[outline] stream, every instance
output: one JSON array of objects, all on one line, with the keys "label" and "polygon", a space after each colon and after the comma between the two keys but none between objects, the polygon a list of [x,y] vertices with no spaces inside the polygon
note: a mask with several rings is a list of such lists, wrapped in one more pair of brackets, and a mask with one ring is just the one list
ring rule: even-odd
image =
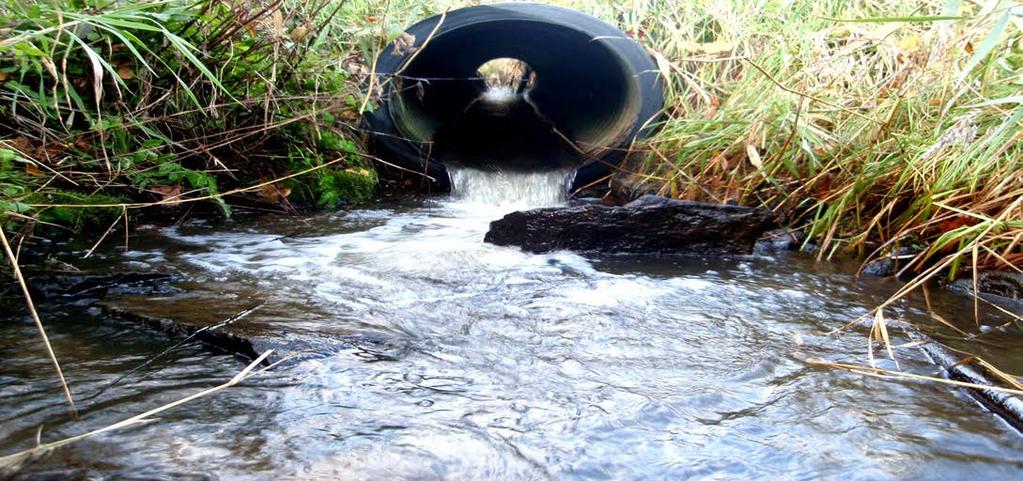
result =
[{"label": "stream", "polygon": [[[301,355],[229,389],[162,414],[156,420],[78,442],[27,463],[12,479],[334,479],[359,480],[706,479],[857,480],[1018,479],[1023,471],[1023,437],[963,393],[936,383],[890,381],[809,365],[806,358],[868,364],[866,332],[856,329],[828,335],[887,298],[900,284],[890,279],[857,279],[855,262],[816,262],[811,254],[786,252],[710,259],[666,256],[587,256],[566,252],[537,255],[481,242],[489,222],[512,210],[563,203],[569,172],[502,174],[462,170],[451,174],[455,194],[298,218],[272,215],[232,222],[190,221],[171,227],[139,226],[123,250],[123,240],[109,240],[88,259],[81,259],[95,239],[64,245],[68,262],[93,271],[170,273],[179,276],[172,288],[110,300],[169,317],[213,322],[260,304],[245,321],[246,331],[274,346],[302,351]],[[21,311],[6,314],[0,329],[0,455],[77,434],[109,424],[227,381],[246,365],[239,357],[191,342],[137,371],[131,371],[176,342],[163,334],[119,318],[88,302],[40,302],[40,312],[79,404],[80,418],[70,417],[31,319]],[[994,331],[982,337],[992,344],[949,343],[984,355],[1009,372],[1023,373],[1023,356],[1018,333]],[[943,318],[975,332],[972,301],[935,288],[930,293],[931,308]],[[953,333],[932,321],[922,296],[916,295],[885,312],[891,318],[917,323],[939,336]],[[895,351],[899,369],[928,376],[938,372],[917,349],[908,345]],[[982,325],[1005,324],[1006,316],[982,308]],[[874,349],[880,368],[896,369],[883,350]],[[907,341],[893,330],[894,344]]]}]

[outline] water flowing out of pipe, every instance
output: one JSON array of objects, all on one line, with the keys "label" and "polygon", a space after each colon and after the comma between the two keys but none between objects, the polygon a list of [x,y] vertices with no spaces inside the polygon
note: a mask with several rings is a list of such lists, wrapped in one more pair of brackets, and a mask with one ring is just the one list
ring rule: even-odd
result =
[{"label": "water flowing out of pipe", "polygon": [[488,207],[509,211],[519,209],[554,206],[564,203],[568,194],[569,187],[574,179],[575,169],[567,169],[527,172],[517,172],[497,170],[483,170],[468,168],[450,168],[452,197],[456,203],[468,207]]}]

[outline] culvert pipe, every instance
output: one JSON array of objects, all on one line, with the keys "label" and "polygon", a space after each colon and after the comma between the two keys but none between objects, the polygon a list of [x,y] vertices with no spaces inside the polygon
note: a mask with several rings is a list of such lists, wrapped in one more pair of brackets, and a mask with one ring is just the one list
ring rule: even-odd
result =
[{"label": "culvert pipe", "polygon": [[[616,27],[578,11],[550,5],[522,3],[471,6],[419,21],[381,52],[376,61],[373,82],[379,105],[365,116],[380,154],[402,167],[429,175],[440,189],[449,188],[448,166],[530,170],[577,167],[575,187],[584,186],[607,174],[624,156],[624,149],[636,138],[645,135],[663,105],[663,87],[656,65],[644,48]],[[479,69],[493,59],[513,59],[525,66],[518,84],[496,91]]]}]

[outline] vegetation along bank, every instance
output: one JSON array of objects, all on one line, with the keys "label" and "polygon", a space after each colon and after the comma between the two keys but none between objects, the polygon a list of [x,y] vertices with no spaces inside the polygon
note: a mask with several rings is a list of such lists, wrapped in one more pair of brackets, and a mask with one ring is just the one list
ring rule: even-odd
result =
[{"label": "vegetation along bank", "polygon": [[[853,2],[794,0],[789,2],[643,1],[627,2],[567,0],[554,3],[583,10],[617,25],[648,48],[668,86],[667,110],[656,135],[638,144],[622,172],[603,186],[620,194],[653,190],[675,198],[765,206],[802,231],[824,258],[845,253],[874,258],[894,252],[912,252],[898,268],[932,277],[969,277],[984,269],[1018,271],[1023,259],[1023,161],[1021,157],[1023,18],[1014,2]],[[352,1],[35,1],[11,0],[0,6],[0,210],[13,243],[43,222],[99,233],[128,226],[139,213],[214,207],[225,217],[238,209],[298,210],[364,202],[371,197],[387,164],[370,153],[359,116],[375,105],[369,77],[376,54],[415,20],[474,2]],[[415,184],[415,175],[384,175],[395,184]]]}]

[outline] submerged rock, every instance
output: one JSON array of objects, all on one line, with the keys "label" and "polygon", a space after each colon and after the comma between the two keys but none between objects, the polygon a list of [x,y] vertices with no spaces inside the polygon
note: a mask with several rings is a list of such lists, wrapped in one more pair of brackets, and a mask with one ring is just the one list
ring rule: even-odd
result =
[{"label": "submerged rock", "polygon": [[759,253],[767,253],[783,251],[799,251],[805,238],[803,231],[786,228],[780,228],[769,231],[756,241],[754,250]]},{"label": "submerged rock", "polygon": [[536,209],[511,213],[491,223],[484,241],[495,245],[517,246],[532,252],[546,252],[560,249],[588,252],[624,253],[743,254],[752,252],[755,242],[768,230],[774,226],[774,215],[766,209],[675,200],[651,195],[646,195],[624,206],[585,205]]},{"label": "submerged rock", "polygon": [[173,284],[181,279],[179,275],[153,272],[52,272],[40,271],[29,274],[30,287],[33,295],[39,298],[67,301],[81,299],[101,299],[109,295],[134,294],[165,294],[175,291]]},{"label": "submerged rock", "polygon": [[247,360],[253,360],[269,350],[274,351],[264,362],[295,361],[309,358],[335,356],[346,353],[363,360],[372,362],[396,360],[405,348],[403,344],[381,336],[355,332],[311,332],[294,329],[273,321],[280,313],[280,307],[273,308],[262,304],[244,304],[225,299],[216,300],[184,294],[177,296],[154,297],[131,295],[108,297],[96,304],[105,314],[161,332],[174,339],[198,342],[214,350],[235,355]]}]

